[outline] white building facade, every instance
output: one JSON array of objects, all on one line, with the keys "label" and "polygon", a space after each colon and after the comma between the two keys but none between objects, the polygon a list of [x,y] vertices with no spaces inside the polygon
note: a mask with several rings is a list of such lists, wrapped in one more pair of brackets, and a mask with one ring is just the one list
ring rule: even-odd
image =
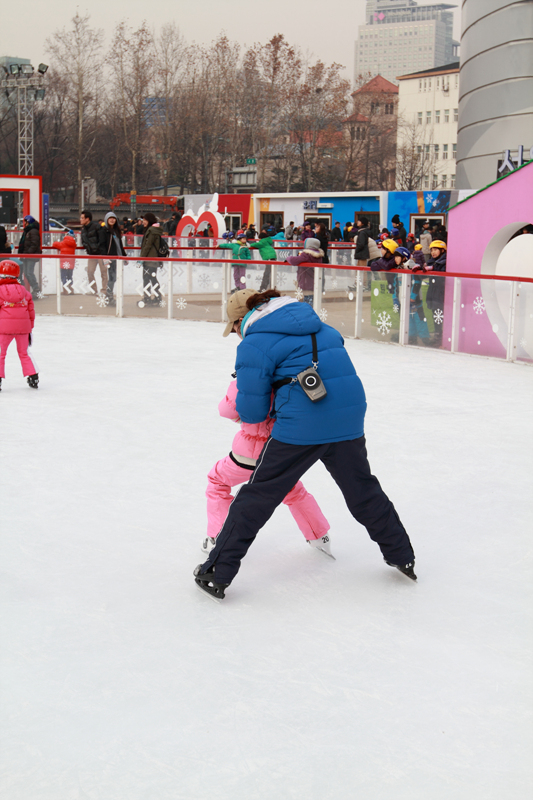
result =
[{"label": "white building facade", "polygon": [[[406,157],[406,150],[408,141],[415,151],[415,158],[419,158],[425,167],[417,180],[417,185],[408,187],[397,184],[398,189],[453,189],[456,185],[456,166],[459,94],[459,62],[452,63],[435,69],[399,76],[398,126],[397,149],[398,159]],[[397,163],[397,176],[402,174],[401,165]]]},{"label": "white building facade", "polygon": [[428,69],[440,64],[450,63],[457,54],[458,43],[454,42],[452,34],[454,5],[443,3],[432,5],[419,5],[413,0],[366,0],[366,24],[359,27],[355,50],[355,61],[354,82],[357,87],[359,76],[380,75],[397,84],[397,75]]}]

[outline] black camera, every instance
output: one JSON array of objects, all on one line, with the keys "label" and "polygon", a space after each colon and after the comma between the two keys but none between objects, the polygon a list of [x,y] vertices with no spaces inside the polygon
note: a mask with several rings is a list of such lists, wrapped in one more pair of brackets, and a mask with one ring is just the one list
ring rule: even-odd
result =
[{"label": "black camera", "polygon": [[327,395],[326,389],[319,375],[314,367],[310,367],[297,375],[297,378],[304,391],[312,402],[317,402]]}]

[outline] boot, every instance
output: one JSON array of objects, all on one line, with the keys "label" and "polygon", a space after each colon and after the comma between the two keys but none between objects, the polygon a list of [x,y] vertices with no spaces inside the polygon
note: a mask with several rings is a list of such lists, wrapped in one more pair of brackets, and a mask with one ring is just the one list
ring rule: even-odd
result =
[{"label": "boot", "polygon": [[38,374],[34,374],[27,377],[27,382],[30,387],[36,389],[38,388],[39,378]]}]

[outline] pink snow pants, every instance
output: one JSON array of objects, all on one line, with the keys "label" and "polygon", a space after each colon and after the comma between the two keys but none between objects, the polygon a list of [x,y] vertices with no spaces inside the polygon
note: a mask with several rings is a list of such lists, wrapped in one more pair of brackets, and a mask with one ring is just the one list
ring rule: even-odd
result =
[{"label": "pink snow pants", "polygon": [[5,378],[5,363],[6,353],[9,346],[13,339],[15,339],[18,353],[20,360],[24,377],[36,374],[38,371],[28,353],[29,341],[29,333],[22,334],[0,334],[0,378]]},{"label": "pink snow pants", "polygon": [[[208,486],[206,491],[208,524],[207,533],[209,537],[216,538],[223,525],[233,498],[231,491],[231,487],[247,482],[253,472],[238,465],[228,456],[216,463],[208,475]],[[301,481],[299,481],[283,501],[288,507],[301,532],[307,540],[314,540],[320,538],[326,534],[330,527],[328,522],[322,513],[314,497],[306,490]]]}]

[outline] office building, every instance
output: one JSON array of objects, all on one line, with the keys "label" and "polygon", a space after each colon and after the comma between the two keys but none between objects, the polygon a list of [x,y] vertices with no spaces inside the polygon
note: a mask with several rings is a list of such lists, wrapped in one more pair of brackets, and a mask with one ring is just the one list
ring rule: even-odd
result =
[{"label": "office building", "polygon": [[456,161],[459,85],[459,61],[436,68],[399,76],[398,118],[396,188],[402,190],[427,189],[454,189],[456,184]]},{"label": "office building", "polygon": [[413,0],[366,0],[366,25],[359,26],[358,39],[355,45],[355,62],[354,81],[356,86],[361,82],[360,75],[366,80],[371,76],[379,74],[396,84],[398,75],[434,68],[439,65],[451,63],[457,55],[458,43],[453,41],[453,10],[456,6],[445,3],[433,5],[419,5]]}]

